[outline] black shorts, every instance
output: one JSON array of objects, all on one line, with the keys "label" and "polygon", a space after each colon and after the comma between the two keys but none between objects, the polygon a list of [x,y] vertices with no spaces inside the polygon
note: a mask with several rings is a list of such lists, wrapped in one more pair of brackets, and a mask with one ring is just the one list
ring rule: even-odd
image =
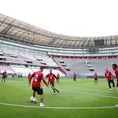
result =
[{"label": "black shorts", "polygon": [[98,78],[93,78],[96,80],[98,80]]},{"label": "black shorts", "polygon": [[1,77],[4,79],[6,79],[6,76]]},{"label": "black shorts", "polygon": [[51,84],[54,88],[54,82],[50,82],[50,86]]},{"label": "black shorts", "polygon": [[32,89],[35,93],[36,91],[38,95],[43,95],[43,90],[40,86],[40,88],[32,87]]}]

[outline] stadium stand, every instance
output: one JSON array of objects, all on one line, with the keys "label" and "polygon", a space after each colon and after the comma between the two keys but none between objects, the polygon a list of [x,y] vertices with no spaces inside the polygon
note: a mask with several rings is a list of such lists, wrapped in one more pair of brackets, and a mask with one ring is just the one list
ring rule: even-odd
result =
[{"label": "stadium stand", "polygon": [[11,66],[12,70],[15,70],[13,71],[17,74],[22,74],[22,76],[26,76],[30,73],[34,73],[33,72],[30,68],[27,67],[27,68],[24,66],[25,67],[21,66]]},{"label": "stadium stand", "polygon": [[69,74],[67,75],[72,77],[73,73],[75,72],[78,76],[82,74],[86,74],[89,73],[89,70],[85,63],[85,60],[81,59],[63,59],[63,60],[65,65],[71,70],[69,71],[68,71],[64,68],[60,62],[61,59],[62,61],[62,59],[56,58],[53,59],[61,66],[62,69],[63,67],[64,71],[67,71],[65,72]]},{"label": "stadium stand", "polygon": [[53,59],[46,55],[34,55],[34,57],[42,63],[46,63],[44,64],[50,66],[58,67],[56,63],[52,60]]},{"label": "stadium stand", "polygon": [[93,59],[92,61],[91,59],[91,63],[93,67],[94,67],[96,72],[100,75],[103,75],[105,71],[106,68],[109,68],[110,71],[113,72],[111,65],[114,63],[118,63],[118,60],[116,59],[99,59],[101,60],[97,59]]},{"label": "stadium stand", "polygon": [[[111,71],[113,72],[111,68],[111,63],[118,63],[118,36],[116,35],[112,36],[96,37],[81,37],[69,36],[53,33],[37,27],[31,25],[13,18],[0,14],[0,25],[1,23],[0,32],[0,72],[7,69],[8,73],[22,73],[23,76],[26,76],[29,72],[33,72],[38,69],[39,69],[40,66],[45,66],[47,70],[44,71],[45,75],[51,68],[55,73],[59,72],[62,76],[72,77],[72,76],[74,72],[76,73],[78,77],[83,76],[91,76],[96,72],[100,75],[104,76],[104,72],[106,67],[110,68]],[[96,44],[95,42],[99,42],[99,45],[101,40],[102,42],[102,48],[101,46]]]},{"label": "stadium stand", "polygon": [[0,65],[0,73],[3,73],[6,69],[7,73],[11,74],[15,73],[13,69],[9,66],[4,65]]},{"label": "stadium stand", "polygon": [[[118,63],[117,57],[116,59],[107,59],[109,58],[105,59],[104,58],[102,59],[91,59],[89,60],[85,59],[87,60],[83,59],[70,59],[58,58],[54,58],[54,59],[64,70],[67,73],[72,77],[72,74],[75,72],[80,75],[93,76],[96,71],[99,76],[104,76],[104,71],[105,73],[106,68],[110,68],[109,69],[113,74],[113,71],[111,65],[114,63]],[[70,67],[71,72],[68,72],[62,65],[62,61],[69,69]],[[88,62],[89,62],[89,64],[85,63]],[[90,70],[94,69],[93,70],[93,71]]]}]

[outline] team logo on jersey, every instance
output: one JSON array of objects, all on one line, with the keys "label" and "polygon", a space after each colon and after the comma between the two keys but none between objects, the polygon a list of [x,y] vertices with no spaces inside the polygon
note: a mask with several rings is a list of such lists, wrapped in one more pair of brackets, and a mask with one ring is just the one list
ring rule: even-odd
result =
[{"label": "team logo on jersey", "polygon": [[34,81],[37,82],[38,80],[38,74],[36,74],[34,78]]}]

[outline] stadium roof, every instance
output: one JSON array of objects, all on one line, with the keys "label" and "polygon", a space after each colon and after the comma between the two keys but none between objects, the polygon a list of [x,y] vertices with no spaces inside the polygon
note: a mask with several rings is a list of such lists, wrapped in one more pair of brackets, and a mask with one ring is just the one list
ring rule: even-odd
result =
[{"label": "stadium roof", "polygon": [[95,45],[94,40],[104,39],[104,47],[111,46],[118,46],[118,35],[111,36],[95,37],[79,37],[69,36],[53,33],[37,27],[18,20],[4,15],[2,14],[0,14],[0,35],[9,37],[14,38],[21,41],[26,42],[37,45],[39,44],[40,45],[51,46],[58,47],[75,48],[83,48],[94,47]]}]

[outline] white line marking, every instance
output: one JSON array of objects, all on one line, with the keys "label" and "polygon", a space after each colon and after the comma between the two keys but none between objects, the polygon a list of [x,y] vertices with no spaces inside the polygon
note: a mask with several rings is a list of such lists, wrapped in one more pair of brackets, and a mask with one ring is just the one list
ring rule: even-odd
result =
[{"label": "white line marking", "polygon": [[84,92],[80,92],[68,90],[59,89],[62,91],[73,93],[74,93],[78,94],[76,93],[81,94],[89,95],[101,97],[110,98],[118,99],[118,97],[113,96],[109,96],[97,94],[88,93]]},{"label": "white line marking", "polygon": [[[118,108],[118,107],[114,105],[115,106],[107,106],[93,107],[43,107],[43,109],[67,109],[65,110],[71,109],[75,109],[75,110],[79,109],[83,110],[81,109],[89,109],[87,110],[92,109],[105,109]],[[24,105],[16,104],[12,104],[4,103],[0,102],[0,105],[7,106],[19,107],[30,108],[42,108],[38,106],[36,106]]]}]

